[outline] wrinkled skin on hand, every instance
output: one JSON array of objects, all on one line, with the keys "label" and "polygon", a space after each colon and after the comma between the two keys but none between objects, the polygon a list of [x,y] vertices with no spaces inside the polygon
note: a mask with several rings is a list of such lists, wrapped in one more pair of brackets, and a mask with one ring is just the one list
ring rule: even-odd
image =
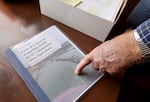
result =
[{"label": "wrinkled skin on hand", "polygon": [[98,46],[94,49],[82,59],[80,63],[77,66],[75,70],[76,75],[77,74],[80,74],[82,70],[83,70],[85,66],[91,63],[92,63],[93,68],[96,70],[103,71],[107,72],[112,75],[124,72],[125,70],[131,66],[137,61],[142,59],[142,54],[139,47],[138,46],[135,40],[134,36],[133,31],[129,31],[131,32],[126,32],[126,33],[115,38],[111,40],[105,42]]}]

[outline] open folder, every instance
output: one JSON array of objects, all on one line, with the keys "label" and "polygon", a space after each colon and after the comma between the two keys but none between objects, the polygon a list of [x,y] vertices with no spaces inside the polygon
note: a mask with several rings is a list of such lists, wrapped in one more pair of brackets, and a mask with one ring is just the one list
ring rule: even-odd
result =
[{"label": "open folder", "polygon": [[84,56],[84,54],[72,41],[67,38],[67,36],[59,30],[56,26],[53,26],[49,28],[38,34],[15,45],[11,47],[6,50],[6,55],[8,59],[27,86],[30,90],[37,100],[39,102],[75,102],[81,98],[99,79],[104,75],[98,71],[93,70],[90,65],[86,68],[84,69],[82,74],[80,75],[75,75],[74,72],[76,66],[79,62]]}]

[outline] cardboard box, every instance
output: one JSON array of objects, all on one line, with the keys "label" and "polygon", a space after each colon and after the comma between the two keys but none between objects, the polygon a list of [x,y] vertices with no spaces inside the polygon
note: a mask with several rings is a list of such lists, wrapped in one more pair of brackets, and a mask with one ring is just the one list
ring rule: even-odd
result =
[{"label": "cardboard box", "polygon": [[105,40],[107,37],[114,24],[115,24],[122,12],[126,4],[127,0],[123,0],[123,2],[121,6],[119,8],[119,12],[118,10],[117,15],[114,21],[110,21],[108,20],[97,16],[82,10],[76,7],[72,6],[60,1],[61,0],[39,0],[41,13],[64,24],[77,30],[94,38],[101,41],[105,41]]}]

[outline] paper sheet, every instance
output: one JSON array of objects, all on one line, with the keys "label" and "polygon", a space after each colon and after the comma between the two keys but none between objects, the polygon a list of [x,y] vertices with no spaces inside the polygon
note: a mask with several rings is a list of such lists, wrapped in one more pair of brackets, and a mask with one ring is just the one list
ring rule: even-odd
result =
[{"label": "paper sheet", "polygon": [[79,6],[78,4],[78,8],[79,8],[87,12],[95,15],[101,17],[110,21],[114,21],[116,17],[121,5],[122,5],[123,1],[124,0],[82,0],[82,2]]},{"label": "paper sheet", "polygon": [[70,5],[75,7],[79,5],[82,1],[83,0],[60,0],[63,2]]}]

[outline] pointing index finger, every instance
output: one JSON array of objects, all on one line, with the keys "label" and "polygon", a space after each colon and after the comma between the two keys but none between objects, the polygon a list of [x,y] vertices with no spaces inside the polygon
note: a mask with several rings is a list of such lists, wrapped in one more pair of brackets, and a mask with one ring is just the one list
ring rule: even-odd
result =
[{"label": "pointing index finger", "polygon": [[75,74],[79,75],[84,68],[89,64],[91,63],[91,57],[88,55],[86,55],[80,62],[77,66],[75,70]]}]

